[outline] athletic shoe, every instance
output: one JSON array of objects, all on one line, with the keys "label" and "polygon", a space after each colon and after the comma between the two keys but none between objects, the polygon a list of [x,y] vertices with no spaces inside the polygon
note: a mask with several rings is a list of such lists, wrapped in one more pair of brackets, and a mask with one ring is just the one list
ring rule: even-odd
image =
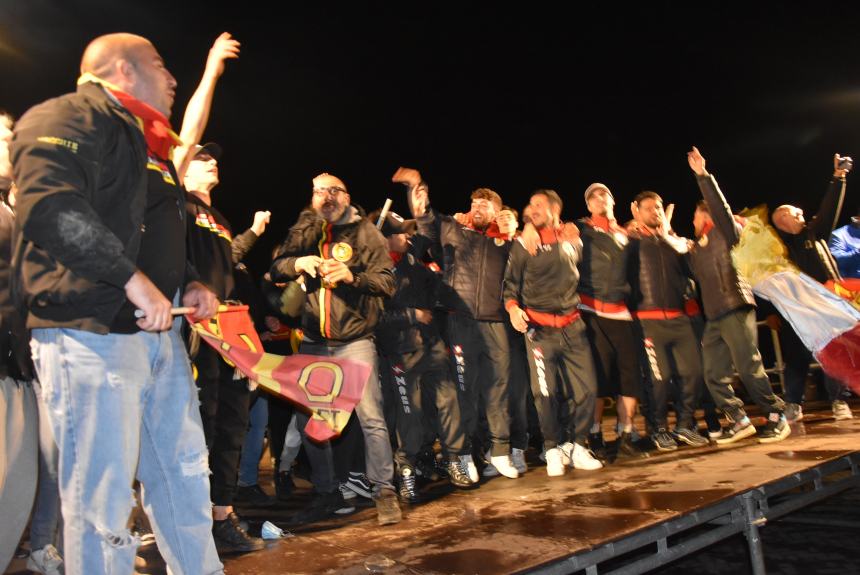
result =
[{"label": "athletic shoe", "polygon": [[339,490],[343,499],[346,500],[352,500],[357,498],[357,494],[348,487],[346,483],[339,483]]},{"label": "athletic shoe", "polygon": [[605,460],[607,459],[607,449],[603,437],[602,432],[588,433],[588,445],[591,450],[598,459]]},{"label": "athletic shoe", "polygon": [[676,427],[673,433],[675,439],[694,447],[700,447],[709,445],[709,440],[699,434],[696,430],[685,428]]},{"label": "athletic shoe", "polygon": [[372,498],[372,486],[364,473],[350,472],[345,484],[347,488],[353,491],[357,495],[370,499]]},{"label": "athletic shoe", "polygon": [[474,486],[478,483],[472,481],[466,468],[458,458],[447,462],[446,467],[446,472],[449,482],[456,487],[461,488],[469,488]]},{"label": "athletic shoe", "polygon": [[726,428],[722,433],[722,437],[715,440],[718,445],[725,445],[730,444],[751,436],[755,435],[756,431],[749,418],[745,416],[740,420],[734,423],[730,428]]},{"label": "athletic shoe", "polygon": [[519,473],[512,463],[510,455],[495,456],[491,456],[489,450],[486,455],[488,462],[488,466],[485,468],[483,473],[484,477],[491,477],[500,474],[512,479],[519,477]]},{"label": "athletic shoe", "polygon": [[265,542],[260,538],[250,536],[240,524],[238,516],[232,511],[225,520],[214,520],[212,531],[216,548],[219,554],[232,553],[240,553],[260,550],[265,547]]},{"label": "athletic shoe", "polygon": [[525,457],[525,451],[517,448],[512,449],[511,459],[514,466],[517,470],[520,475],[525,474],[528,468],[527,463]]},{"label": "athletic shoe", "polygon": [[480,479],[472,454],[459,455],[459,460],[461,467],[467,474],[467,475],[473,484],[477,484]]},{"label": "athletic shoe", "polygon": [[640,457],[645,454],[640,448],[636,446],[635,440],[633,434],[630,432],[622,432],[618,440],[617,447],[617,457]]},{"label": "athletic shoe", "polygon": [[43,548],[31,551],[26,565],[27,569],[35,573],[40,573],[46,575],[62,575],[63,560],[56,548],[52,544],[47,544]]},{"label": "athletic shoe", "polygon": [[846,401],[840,400],[836,400],[832,402],[832,410],[833,416],[835,420],[844,420],[853,418],[853,414],[849,406]]},{"label": "athletic shoe", "polygon": [[791,429],[785,416],[776,412],[769,414],[767,422],[764,428],[759,432],[758,437],[759,443],[773,443],[781,441],[790,435]]},{"label": "athletic shoe", "polygon": [[345,501],[339,489],[331,493],[316,494],[309,505],[295,514],[290,519],[290,523],[295,524],[303,524],[312,523],[326,519],[335,515],[343,515],[351,513],[355,511],[355,507]]},{"label": "athletic shoe", "polygon": [[804,416],[801,404],[791,403],[786,403],[784,413],[786,419],[789,423],[793,423],[803,421]]},{"label": "athletic shoe", "polygon": [[411,466],[405,465],[401,467],[399,475],[399,486],[398,495],[401,500],[410,503],[415,503],[419,501],[419,495],[416,486],[416,477],[414,469]]},{"label": "athletic shoe", "polygon": [[567,455],[570,462],[570,466],[576,469],[587,470],[594,470],[602,468],[603,464],[595,457],[593,452],[578,443],[565,443],[562,449],[566,446],[572,446]]},{"label": "athletic shoe", "polygon": [[665,428],[659,428],[651,437],[652,440],[655,446],[658,451],[665,452],[677,450],[678,446],[677,443],[671,434],[669,434]]},{"label": "athletic shoe", "polygon": [[562,450],[558,447],[547,450],[546,453],[546,457],[547,463],[546,467],[547,475],[551,477],[560,476],[564,475],[565,471],[565,465],[563,462]]}]

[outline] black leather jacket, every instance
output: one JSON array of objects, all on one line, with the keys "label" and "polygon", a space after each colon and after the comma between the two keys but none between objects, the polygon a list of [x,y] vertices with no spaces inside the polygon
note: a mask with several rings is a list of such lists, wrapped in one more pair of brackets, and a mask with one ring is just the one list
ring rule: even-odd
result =
[{"label": "black leather jacket", "polygon": [[735,221],[730,209],[714,178],[709,176],[697,176],[697,182],[704,199],[707,204],[715,227],[696,241],[690,252],[690,263],[694,276],[698,283],[706,317],[711,320],[716,319],[734,310],[745,307],[755,306],[754,299],[750,286],[746,279],[738,273],[732,261],[731,250],[740,238],[740,227]]},{"label": "black leather jacket", "polygon": [[505,315],[502,304],[502,284],[512,241],[488,236],[484,233],[460,224],[450,216],[440,215],[429,207],[425,215],[417,218],[418,233],[429,241],[431,246],[441,246],[444,284],[440,290],[440,303],[448,309],[482,321],[504,321]]}]

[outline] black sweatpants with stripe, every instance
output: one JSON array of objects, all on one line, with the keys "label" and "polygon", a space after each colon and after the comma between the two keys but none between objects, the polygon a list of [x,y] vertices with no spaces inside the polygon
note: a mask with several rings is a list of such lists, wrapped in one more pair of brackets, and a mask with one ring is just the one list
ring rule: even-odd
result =
[{"label": "black sweatpants with stripe", "polygon": [[[596,374],[591,350],[586,335],[586,328],[583,320],[579,319],[563,328],[539,326],[529,328],[526,337],[526,342],[532,390],[544,441],[544,447],[548,450],[568,441],[575,442],[585,445],[593,416],[596,391]],[[559,401],[567,404],[571,417],[565,426],[560,421]]]}]

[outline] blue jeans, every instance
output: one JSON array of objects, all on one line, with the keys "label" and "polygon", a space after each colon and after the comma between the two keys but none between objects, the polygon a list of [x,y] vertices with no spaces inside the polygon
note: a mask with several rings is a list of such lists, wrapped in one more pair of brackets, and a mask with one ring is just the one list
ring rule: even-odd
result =
[{"label": "blue jeans", "polygon": [[34,381],[33,385],[37,395],[39,414],[39,469],[38,486],[31,519],[30,532],[31,549],[35,550],[44,548],[48,544],[54,545],[59,551],[63,551],[62,538],[57,538],[57,533],[60,523],[60,497],[58,483],[58,473],[59,455],[56,443],[51,429],[48,411],[42,400],[41,387],[38,381]]},{"label": "blue jeans", "polygon": [[134,503],[132,484],[136,477],[142,485],[142,505],[151,522],[158,546],[171,573],[224,573],[213,541],[206,446],[189,361],[178,332],[179,319],[169,332],[103,335],[72,329],[46,328],[32,330],[33,359],[41,382],[43,397],[60,454],[59,477],[63,520],[66,574],[133,573],[137,542],[126,526]]},{"label": "blue jeans", "polygon": [[[358,418],[364,436],[365,448],[366,474],[373,487],[374,495],[382,489],[393,489],[393,476],[394,470],[393,455],[383,412],[383,399],[378,376],[377,353],[372,339],[366,338],[338,346],[330,346],[323,343],[302,343],[299,353],[306,354],[359,360],[369,364],[372,368],[361,399],[355,408],[355,414]],[[320,493],[334,492],[338,486],[330,442],[318,443],[308,438],[303,430],[310,417],[303,411],[296,411],[296,423],[302,434],[302,440],[311,464],[311,481],[316,491]]]},{"label": "blue jeans", "polygon": [[268,422],[268,398],[264,392],[260,391],[250,410],[249,421],[249,427],[242,450],[239,468],[237,485],[245,487],[257,485],[260,459],[262,455],[266,429]]}]

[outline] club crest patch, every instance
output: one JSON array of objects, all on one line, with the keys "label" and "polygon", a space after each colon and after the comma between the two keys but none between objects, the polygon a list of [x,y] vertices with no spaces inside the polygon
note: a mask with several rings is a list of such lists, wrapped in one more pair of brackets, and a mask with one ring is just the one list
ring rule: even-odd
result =
[{"label": "club crest patch", "polygon": [[353,251],[352,247],[348,243],[340,242],[335,244],[332,248],[332,257],[337,261],[344,263],[348,261],[353,255]]}]

